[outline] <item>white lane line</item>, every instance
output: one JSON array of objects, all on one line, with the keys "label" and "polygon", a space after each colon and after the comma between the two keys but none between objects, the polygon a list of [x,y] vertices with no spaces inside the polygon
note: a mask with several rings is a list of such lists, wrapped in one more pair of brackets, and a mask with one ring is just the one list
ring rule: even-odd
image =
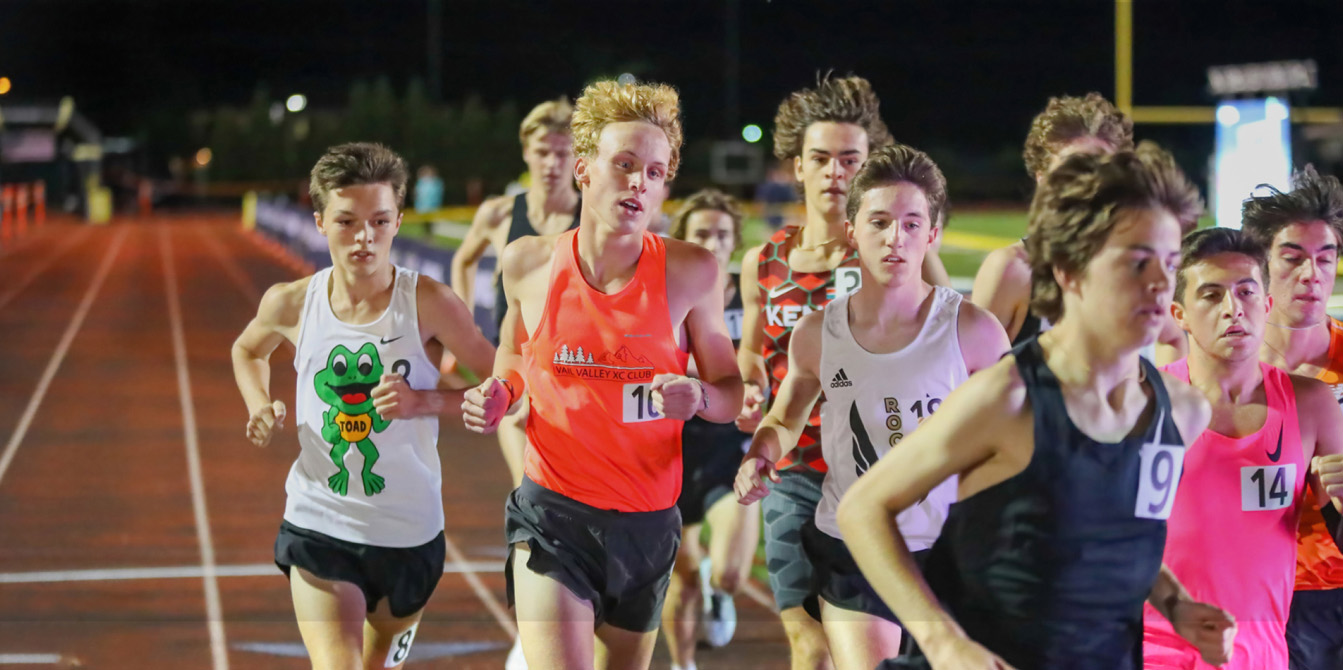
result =
[{"label": "white lane line", "polygon": [[59,654],[0,654],[0,665],[52,665],[61,663],[65,660],[63,656]]},{"label": "white lane line", "polygon": [[516,625],[504,607],[489,589],[485,587],[453,540],[445,533],[445,547],[448,558],[459,568],[461,573],[478,597],[505,631],[512,638],[516,638],[518,633]]},{"label": "white lane line", "polygon": [[197,226],[197,230],[211,254],[216,257],[230,281],[253,303],[259,303],[262,295],[247,277],[234,258],[225,251],[215,232],[216,228],[212,226]]},{"label": "white lane line", "polygon": [[26,275],[11,285],[10,289],[0,296],[0,310],[4,307],[56,261],[74,246],[84,240],[90,233],[91,229],[86,227],[80,230],[79,234],[68,237],[51,255],[36,266]]},{"label": "white lane line", "polygon": [[2,480],[30,426],[58,369],[61,365],[72,343],[113,265],[114,261],[127,233],[127,229],[123,228],[115,238],[84,295],[54,352],[3,452],[0,456],[0,480]]},{"label": "white lane line", "polygon": [[[21,584],[145,580],[189,578],[204,578],[205,572],[201,566],[168,566],[164,567],[96,569],[0,573],[0,584]],[[282,577],[281,573],[274,563],[218,565],[214,571],[217,578],[269,576]],[[471,561],[459,564],[445,564],[443,574],[456,574],[468,572],[484,572],[501,571],[504,566],[504,561]]]},{"label": "white lane line", "polygon": [[206,504],[200,460],[197,430],[188,369],[188,361],[178,286],[166,224],[158,224],[157,231],[163,261],[168,305],[177,375],[194,515],[202,561],[203,583],[214,670],[228,670],[227,648],[217,578],[217,569]]}]

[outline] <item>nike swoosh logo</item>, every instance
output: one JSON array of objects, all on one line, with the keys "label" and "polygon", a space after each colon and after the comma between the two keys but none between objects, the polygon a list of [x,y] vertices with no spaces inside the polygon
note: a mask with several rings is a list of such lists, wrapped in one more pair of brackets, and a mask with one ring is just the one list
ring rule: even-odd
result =
[{"label": "nike swoosh logo", "polygon": [[768,292],[768,297],[773,299],[781,296],[792,290],[795,287],[789,286],[783,286],[781,287],[776,287]]},{"label": "nike swoosh logo", "polygon": [[1281,457],[1282,449],[1282,443],[1283,429],[1280,425],[1280,430],[1276,448],[1274,452],[1266,452],[1267,456],[1272,462],[1277,463]]},{"label": "nike swoosh logo", "polygon": [[389,339],[383,338],[380,339],[380,344],[387,345],[396,341],[403,338],[405,336],[399,336],[394,338]]}]

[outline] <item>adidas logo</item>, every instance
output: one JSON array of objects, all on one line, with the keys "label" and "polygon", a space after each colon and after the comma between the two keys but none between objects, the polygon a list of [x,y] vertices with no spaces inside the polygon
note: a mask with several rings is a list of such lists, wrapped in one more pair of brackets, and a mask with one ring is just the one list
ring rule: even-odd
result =
[{"label": "adidas logo", "polygon": [[829,387],[833,389],[837,388],[852,387],[853,383],[849,379],[843,369],[841,368],[834,377]]}]

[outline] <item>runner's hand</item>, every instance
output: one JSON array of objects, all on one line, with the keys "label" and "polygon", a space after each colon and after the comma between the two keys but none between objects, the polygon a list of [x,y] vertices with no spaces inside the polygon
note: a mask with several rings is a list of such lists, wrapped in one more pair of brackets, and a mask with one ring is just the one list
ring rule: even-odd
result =
[{"label": "runner's hand", "polygon": [[255,445],[259,447],[264,447],[268,445],[274,433],[283,427],[287,412],[285,404],[281,400],[276,400],[252,413],[247,424],[246,433],[248,439]]},{"label": "runner's hand", "polygon": [[1178,600],[1172,610],[1172,626],[1178,634],[1192,644],[1200,653],[1204,661],[1212,665],[1219,666],[1230,661],[1233,651],[1233,645],[1237,629],[1237,623],[1231,614],[1215,606],[1189,600]]},{"label": "runner's hand", "polygon": [[493,433],[509,407],[509,394],[507,389],[497,377],[490,377],[478,386],[467,391],[462,406],[464,424],[467,429],[483,434]]},{"label": "runner's hand", "polygon": [[703,399],[701,382],[682,375],[664,373],[654,377],[650,385],[651,396],[654,409],[663,416],[672,420],[685,421],[691,419],[703,406]]},{"label": "runner's hand", "polygon": [[761,387],[753,382],[746,382],[743,408],[736,420],[736,424],[739,430],[746,433],[754,433],[763,418],[764,396]]},{"label": "runner's hand", "polygon": [[734,483],[734,490],[741,505],[749,505],[767,496],[770,492],[765,480],[777,483],[781,480],[779,475],[773,464],[763,457],[756,455],[749,454],[743,459]]},{"label": "runner's hand", "polygon": [[979,644],[965,637],[950,638],[945,644],[934,646],[924,651],[933,670],[1016,670],[1011,665]]},{"label": "runner's hand", "polygon": [[1317,456],[1312,459],[1311,468],[1318,475],[1327,494],[1332,498],[1343,498],[1343,454],[1331,454],[1333,455]]},{"label": "runner's hand", "polygon": [[387,420],[412,418],[423,414],[417,391],[411,388],[403,376],[396,373],[384,373],[380,379],[379,385],[374,388],[371,393],[375,409],[380,417]]}]

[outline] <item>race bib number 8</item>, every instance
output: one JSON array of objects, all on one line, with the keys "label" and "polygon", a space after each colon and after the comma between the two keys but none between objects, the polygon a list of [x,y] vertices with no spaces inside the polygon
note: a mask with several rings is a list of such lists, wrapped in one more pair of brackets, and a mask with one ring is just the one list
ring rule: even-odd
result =
[{"label": "race bib number 8", "polygon": [[1296,464],[1293,463],[1275,466],[1253,466],[1241,468],[1242,492],[1242,511],[1268,511],[1286,508],[1293,502],[1296,477]]},{"label": "race bib number 8", "polygon": [[405,662],[409,656],[411,647],[415,638],[418,626],[418,622],[395,638],[384,665],[385,668],[394,668]]},{"label": "race bib number 8", "polygon": [[1181,446],[1169,446],[1156,443],[1142,444],[1139,488],[1134,513],[1137,518],[1160,520],[1168,519],[1172,510],[1178,484],[1181,477],[1185,449]]},{"label": "race bib number 8", "polygon": [[622,391],[622,422],[627,423],[636,423],[656,420],[664,418],[654,407],[650,386],[646,384],[625,384]]}]

